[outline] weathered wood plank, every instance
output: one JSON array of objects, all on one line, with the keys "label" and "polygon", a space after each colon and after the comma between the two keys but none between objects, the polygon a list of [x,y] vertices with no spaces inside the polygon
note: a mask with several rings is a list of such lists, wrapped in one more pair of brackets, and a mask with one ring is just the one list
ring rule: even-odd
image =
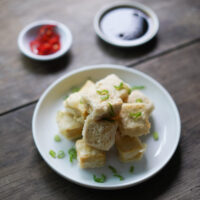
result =
[{"label": "weathered wood plank", "polygon": [[100,191],[83,188],[67,181],[59,176],[48,167],[39,155],[33,142],[31,131],[31,121],[34,105],[22,109],[5,115],[0,118],[1,135],[0,146],[0,199],[34,199],[93,199],[99,200],[106,199],[112,195],[112,199],[121,199],[127,197],[132,197],[135,199],[160,199],[164,200],[177,199],[185,200],[190,199],[198,199],[200,195],[200,182],[199,178],[200,174],[199,168],[200,162],[199,152],[200,144],[200,139],[199,135],[200,129],[200,121],[199,117],[200,103],[200,87],[199,82],[200,70],[199,66],[200,60],[199,54],[200,50],[200,45],[196,44],[173,53],[155,59],[144,64],[139,65],[137,69],[146,72],[161,82],[167,88],[174,98],[180,111],[182,122],[182,131],[180,144],[174,156],[164,169],[157,175],[148,181],[135,187],[123,190],[115,191]]},{"label": "weathered wood plank", "polygon": [[[194,40],[199,37],[200,27],[200,4],[199,0],[193,0],[189,1],[185,0],[162,1],[158,0],[143,0],[139,1],[148,5],[154,9],[160,20],[160,28],[158,37],[148,44],[140,48],[130,49],[126,50],[112,47],[100,41],[95,35],[93,27],[93,19],[97,11],[106,4],[115,0],[97,0],[93,1],[85,0],[59,0],[61,1],[45,0],[41,1],[37,0],[33,1],[29,0],[25,1],[21,0],[16,1],[12,0],[6,1],[4,0],[0,2],[0,47],[0,92],[1,96],[0,101],[0,113],[30,102],[38,98],[42,92],[50,83],[61,75],[71,70],[87,65],[103,63],[112,63],[128,65],[132,64],[142,59],[156,55],[162,52]],[[35,62],[27,59],[21,56],[17,47],[17,37],[20,30],[26,25],[33,21],[46,18],[58,20],[69,26],[72,32],[74,39],[72,48],[70,54],[58,61],[46,63]]]}]

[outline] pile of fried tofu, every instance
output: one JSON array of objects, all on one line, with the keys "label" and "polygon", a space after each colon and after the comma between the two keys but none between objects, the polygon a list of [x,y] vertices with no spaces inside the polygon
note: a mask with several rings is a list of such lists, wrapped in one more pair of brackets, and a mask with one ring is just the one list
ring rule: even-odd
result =
[{"label": "pile of fried tofu", "polygon": [[122,162],[128,162],[141,159],[145,151],[146,145],[142,143],[138,137],[149,133],[151,125],[149,121],[149,117],[154,108],[153,103],[142,93],[138,90],[133,90],[131,93],[130,86],[113,73],[95,83],[89,80],[87,81],[79,91],[71,94],[64,102],[65,110],[57,112],[57,118],[56,120],[60,131],[67,139],[76,141],[77,158],[81,168],[93,168],[105,166],[106,156],[106,152],[110,150],[114,144],[117,148],[119,160]]}]

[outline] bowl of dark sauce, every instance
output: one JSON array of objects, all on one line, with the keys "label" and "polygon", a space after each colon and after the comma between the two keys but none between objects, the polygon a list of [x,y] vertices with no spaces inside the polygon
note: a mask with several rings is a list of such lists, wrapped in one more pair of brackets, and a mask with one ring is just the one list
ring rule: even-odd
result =
[{"label": "bowl of dark sauce", "polygon": [[142,4],[134,2],[130,2],[126,3],[115,3],[100,10],[97,14],[95,18],[94,23],[95,30],[98,36],[103,40],[108,43],[112,45],[123,47],[132,47],[141,45],[147,42],[153,38],[157,34],[159,26],[159,22],[157,17],[155,13],[148,7]]}]

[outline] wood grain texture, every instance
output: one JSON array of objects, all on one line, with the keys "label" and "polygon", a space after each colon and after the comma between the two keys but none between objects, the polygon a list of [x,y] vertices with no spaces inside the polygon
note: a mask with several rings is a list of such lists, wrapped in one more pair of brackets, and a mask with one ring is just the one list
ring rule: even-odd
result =
[{"label": "wood grain texture", "polygon": [[[130,49],[126,49],[115,48],[106,44],[97,38],[94,32],[93,25],[93,20],[96,13],[101,7],[116,0],[97,0],[93,1],[87,0],[61,0],[57,1],[49,0],[25,0],[8,0],[10,1],[2,0],[0,2],[0,56],[0,114],[11,109],[30,102],[36,100],[47,86],[53,81],[63,74],[67,72],[85,65],[108,63],[131,65],[140,61],[162,53],[199,39],[200,25],[200,0],[170,0],[166,1],[154,0],[137,0],[146,4],[156,11],[160,21],[160,28],[158,37],[146,45],[138,48]],[[74,39],[72,48],[69,54],[60,59],[53,62],[49,62],[45,63],[32,61],[22,56],[19,52],[17,45],[17,37],[20,30],[29,23],[36,20],[48,18],[61,21],[71,29]]]},{"label": "wood grain texture", "polygon": [[171,199],[189,200],[195,200],[199,199],[200,193],[200,169],[199,171],[200,161],[199,153],[200,145],[200,139],[199,135],[200,129],[200,120],[199,116],[200,106],[200,86],[199,82],[200,72],[200,58],[199,54],[200,50],[200,43],[198,43],[152,60],[136,67],[138,69],[150,75],[159,81],[167,88],[174,98],[180,111],[182,122],[182,127],[181,140],[178,148],[172,159],[162,171],[154,177],[146,182],[137,186],[128,189],[115,191],[101,191],[84,188],[71,183],[62,178],[47,166],[38,153],[33,141],[31,131],[31,121],[34,105],[26,107],[15,112],[5,115],[0,118],[1,135],[0,146],[0,199],[28,199],[32,200],[45,199],[51,200],[56,199],[62,200],[63,199],[75,200],[79,199],[88,200],[99,200],[112,198],[117,200],[125,198],[144,199],[173,200]]}]

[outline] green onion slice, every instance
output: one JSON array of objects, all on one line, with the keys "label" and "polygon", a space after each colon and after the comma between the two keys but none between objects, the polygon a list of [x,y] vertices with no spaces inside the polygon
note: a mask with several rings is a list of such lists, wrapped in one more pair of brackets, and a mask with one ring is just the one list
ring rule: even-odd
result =
[{"label": "green onion slice", "polygon": [[97,93],[100,95],[105,95],[109,94],[109,91],[107,90],[97,90]]},{"label": "green onion slice", "polygon": [[66,100],[69,96],[70,95],[66,95],[66,97],[65,95],[63,99]]},{"label": "green onion slice", "polygon": [[61,159],[65,157],[65,155],[64,151],[60,150],[57,155],[58,158]]},{"label": "green onion slice", "polygon": [[135,120],[142,116],[142,113],[140,112],[136,112],[138,113],[129,113],[129,116]]},{"label": "green onion slice", "polygon": [[112,103],[108,103],[108,104],[110,108],[110,114],[113,118],[115,115],[114,110],[112,105],[110,104]]},{"label": "green onion slice", "polygon": [[140,98],[138,99],[136,99],[137,104],[138,103],[142,103],[144,101]]},{"label": "green onion slice", "polygon": [[158,140],[159,138],[158,132],[153,132],[153,136],[154,140]]},{"label": "green onion slice", "polygon": [[97,90],[97,93],[100,95],[102,95],[101,98],[102,101],[104,101],[108,99],[109,99],[109,91],[107,90]]},{"label": "green onion slice", "polygon": [[56,152],[52,150],[50,150],[49,153],[53,158],[56,158]]},{"label": "green onion slice", "polygon": [[104,101],[108,99],[109,99],[109,95],[103,95],[102,97],[101,95],[101,100]]},{"label": "green onion slice", "polygon": [[134,166],[131,166],[129,170],[130,173],[133,173],[134,171]]},{"label": "green onion slice", "polygon": [[73,87],[71,90],[72,93],[78,92],[80,89],[79,87]]},{"label": "green onion slice", "polygon": [[108,166],[111,171],[112,171],[113,175],[114,176],[119,178],[121,182],[123,179],[124,181],[124,177],[117,173],[117,170],[112,166],[110,165]]},{"label": "green onion slice", "polygon": [[60,142],[61,140],[60,136],[58,135],[56,135],[55,134],[54,139],[56,142]]},{"label": "green onion slice", "polygon": [[108,166],[109,168],[112,172],[113,173],[115,173],[113,174],[117,173],[117,170],[112,166],[110,165]]},{"label": "green onion slice", "polygon": [[102,177],[96,177],[98,176],[94,175],[93,176],[94,181],[100,183],[104,183],[106,181],[106,177],[103,173],[101,176]]},{"label": "green onion slice", "polygon": [[131,90],[141,90],[145,88],[145,86],[133,86],[132,85]]},{"label": "green onion slice", "polygon": [[84,104],[83,100],[81,98],[80,103],[80,104]]},{"label": "green onion slice", "polygon": [[114,87],[116,90],[120,90],[123,89],[123,83],[122,81],[119,85],[119,86],[114,85]]},{"label": "green onion slice", "polygon": [[72,160],[77,158],[77,153],[75,148],[73,147],[68,150],[69,158],[70,162],[72,162],[74,161]]},{"label": "green onion slice", "polygon": [[123,179],[124,181],[124,177],[118,174],[114,174],[114,176],[119,178],[121,182]]}]

